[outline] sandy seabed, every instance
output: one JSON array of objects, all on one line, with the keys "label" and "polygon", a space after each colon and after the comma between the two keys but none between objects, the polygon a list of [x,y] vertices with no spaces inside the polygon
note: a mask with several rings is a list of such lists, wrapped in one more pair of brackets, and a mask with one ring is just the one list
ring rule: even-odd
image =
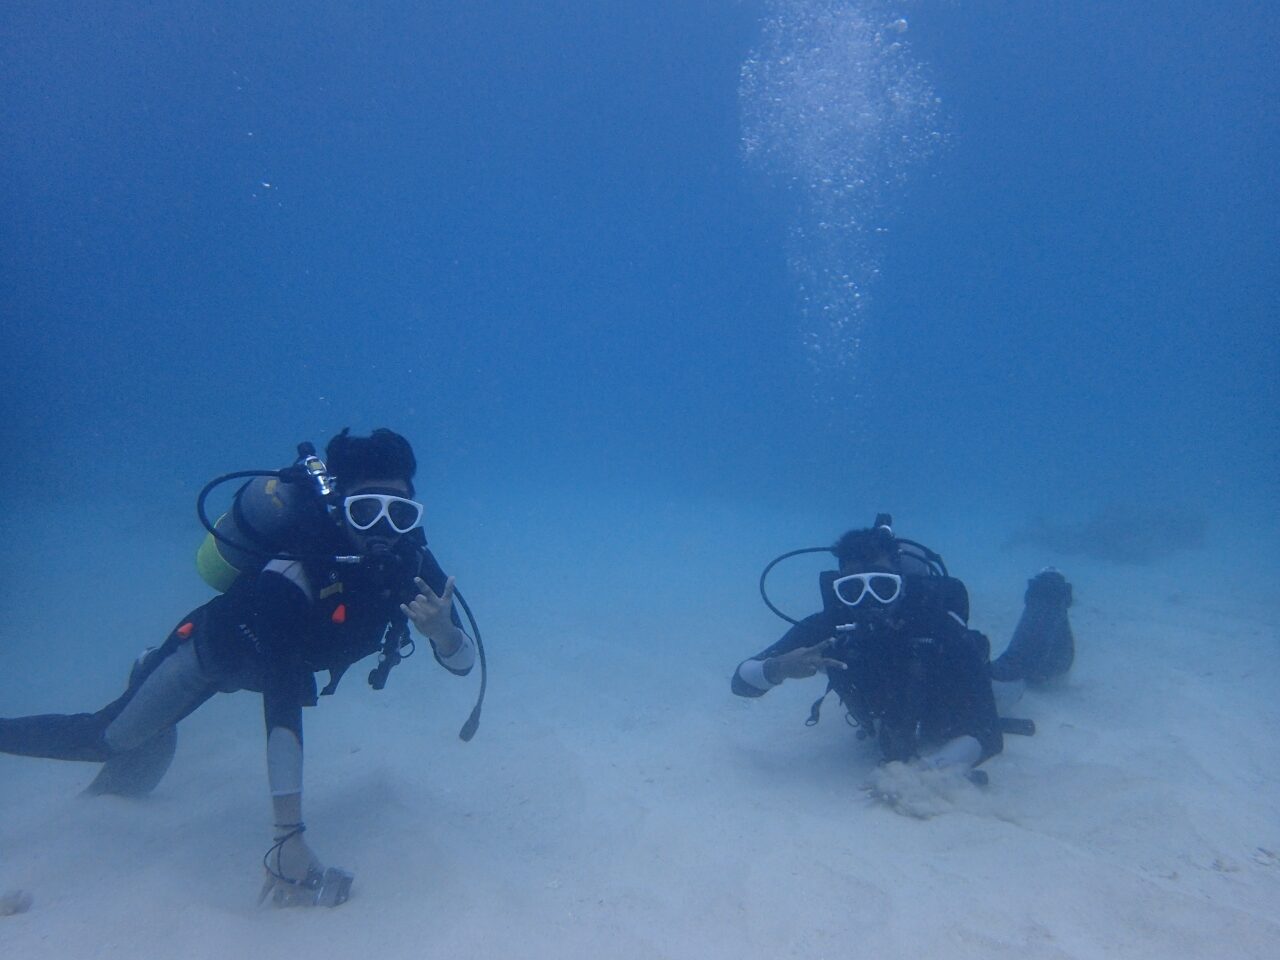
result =
[{"label": "sandy seabed", "polygon": [[[0,953],[9,958],[223,958],[287,953],[309,957],[910,958],[1273,958],[1280,954],[1280,716],[1275,597],[1259,589],[1198,600],[1204,557],[1147,569],[1068,569],[1079,598],[1072,614],[1081,654],[1067,683],[1027,694],[1012,713],[1037,721],[1035,738],[1008,738],[1005,753],[989,763],[990,786],[899,778],[897,809],[868,795],[886,777],[829,700],[819,727],[802,725],[822,682],[792,682],[753,702],[729,695],[732,668],[781,633],[752,595],[760,561],[790,545],[778,529],[762,530],[741,563],[706,574],[718,549],[687,532],[691,516],[671,510],[614,537],[660,532],[633,559],[646,574],[622,578],[608,551],[541,544],[543,563],[534,583],[513,574],[511,530],[484,531],[502,550],[460,577],[485,630],[493,675],[482,727],[470,745],[455,737],[475,692],[475,678],[455,680],[424,657],[401,666],[380,695],[365,686],[366,664],[351,669],[338,695],[306,714],[308,838],[321,858],[356,873],[352,900],[338,909],[277,911],[254,906],[268,827],[260,702],[250,693],[218,697],[182,725],[177,760],[156,793],[144,801],[78,797],[94,767],[0,756],[0,890],[30,890],[32,909],[0,920]],[[95,708],[121,690],[130,658],[204,596],[171,555],[111,532],[122,554],[140,559],[113,580],[62,569],[18,590],[9,570],[0,714]],[[977,576],[948,556],[973,593],[974,625],[990,633],[998,651],[1011,633],[1031,557],[1001,555]],[[691,508],[703,525],[732,527],[729,516]]]}]

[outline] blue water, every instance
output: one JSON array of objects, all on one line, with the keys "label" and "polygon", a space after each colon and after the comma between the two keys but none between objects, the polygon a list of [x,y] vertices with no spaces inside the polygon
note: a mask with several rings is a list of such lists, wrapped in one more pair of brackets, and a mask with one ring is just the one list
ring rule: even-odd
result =
[{"label": "blue water", "polygon": [[[1172,497],[1225,523],[1272,521],[1277,447],[1276,342],[1264,314],[1275,303],[1275,70],[1265,56],[1277,19],[1262,6],[1148,3],[1032,11],[1013,4],[903,4],[911,58],[940,102],[911,137],[940,132],[946,140],[916,163],[882,150],[866,173],[892,182],[862,225],[871,235],[844,268],[877,264],[852,355],[836,377],[804,345],[806,319],[789,259],[806,198],[743,153],[740,67],[762,53],[761,4],[682,3],[381,5],[375,15],[348,5],[229,4],[177,14],[144,5],[20,4],[4,13],[4,361],[18,482],[131,499],[161,482],[179,498],[218,468],[281,461],[299,438],[387,423],[420,441],[427,472],[456,491],[496,481],[571,480],[593,490],[632,481],[773,502],[823,497],[834,529],[894,502],[964,504],[976,488],[1013,511]],[[890,81],[851,60],[868,53],[854,44],[814,64],[874,103]],[[780,3],[782,15],[826,6],[877,14],[893,5]]]},{"label": "blue water", "polygon": [[[207,594],[188,564],[200,537],[191,505],[202,483],[223,470],[284,466],[298,441],[387,425],[415,442],[432,544],[477,608],[496,660],[555,672],[555,630],[578,631],[603,672],[647,643],[690,660],[716,683],[777,633],[753,594],[760,565],[784,549],[821,543],[885,510],[952,560],[998,640],[1012,626],[1024,576],[1058,562],[1101,603],[1156,584],[1194,598],[1209,570],[1217,603],[1271,596],[1280,543],[1277,300],[1277,12],[1247,0],[1053,4],[846,0],[585,2],[104,4],[10,2],[0,14],[1,366],[5,388],[0,606],[14,631],[0,650],[0,710],[82,709],[118,687],[127,659]],[[782,575],[779,588],[799,609],[813,601],[809,568]],[[71,679],[29,646],[39,640],[84,665]],[[1135,558],[1106,536],[1157,531]]]}]

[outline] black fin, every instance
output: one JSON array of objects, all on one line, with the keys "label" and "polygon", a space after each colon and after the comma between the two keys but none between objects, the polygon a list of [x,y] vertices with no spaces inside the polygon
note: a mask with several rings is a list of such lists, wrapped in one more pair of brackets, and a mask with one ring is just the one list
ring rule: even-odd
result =
[{"label": "black fin", "polygon": [[106,761],[96,777],[83,793],[90,795],[108,794],[133,797],[140,797],[149,794],[159,783],[169,768],[176,750],[177,736],[176,727],[168,727],[136,749],[115,755]]},{"label": "black fin", "polygon": [[1067,612],[1073,598],[1071,585],[1059,571],[1049,568],[1028,581],[1024,610],[1007,649],[992,665],[991,678],[998,681],[1026,680],[1032,683],[1043,682],[1065,674],[1072,666],[1075,652],[1074,639]]}]

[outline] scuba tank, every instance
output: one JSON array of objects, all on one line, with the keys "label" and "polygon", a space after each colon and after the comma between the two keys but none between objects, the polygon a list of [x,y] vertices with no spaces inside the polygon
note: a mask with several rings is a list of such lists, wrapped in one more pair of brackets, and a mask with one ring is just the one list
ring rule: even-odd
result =
[{"label": "scuba tank", "polygon": [[[202,490],[198,503],[200,518],[208,532],[197,553],[196,566],[201,578],[217,591],[225,593],[242,574],[258,572],[269,558],[279,556],[288,545],[287,538],[296,538],[299,529],[321,529],[327,520],[326,506],[336,498],[334,480],[310,443],[298,445],[298,458],[292,466],[282,471],[241,471],[217,477]],[[231,507],[210,526],[204,511],[204,502],[211,490],[232,479],[250,478],[236,493]]]}]

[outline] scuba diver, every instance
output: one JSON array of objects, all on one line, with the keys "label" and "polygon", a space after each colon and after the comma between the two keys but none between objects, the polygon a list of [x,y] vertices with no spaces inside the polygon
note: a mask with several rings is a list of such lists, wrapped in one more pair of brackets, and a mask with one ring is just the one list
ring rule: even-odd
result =
[{"label": "scuba diver", "polygon": [[[340,904],[349,896],[352,875],[333,867],[325,868],[304,840],[302,707],[317,704],[316,671],[329,671],[323,694],[333,693],[344,670],[363,657],[382,653],[368,681],[380,690],[390,668],[414,650],[407,624],[429,639],[436,661],[453,675],[467,675],[476,659],[478,643],[461,628],[452,600],[464,602],[427,547],[422,528],[423,505],[414,499],[415,455],[406,439],[384,427],[363,438],[345,429],[328,443],[325,463],[304,443],[297,464],[283,471],[245,471],[218,478],[205,487],[197,504],[208,533],[196,560],[202,576],[222,593],[181,619],[161,646],[146,651],[135,663],[123,696],[94,713],[0,719],[0,752],[105,764],[86,792],[138,796],[151,792],[169,767],[176,745],[176,725],[216,693],[248,690],[262,693],[275,840],[262,860],[267,872],[261,898],[279,906]],[[246,477],[229,510],[212,526],[204,512],[205,497],[219,483]],[[468,741],[479,721],[480,701],[460,736]],[[484,658],[480,647],[483,698]]]},{"label": "scuba diver", "polygon": [[[1031,721],[999,717],[993,692],[988,638],[968,625],[969,597],[962,581],[949,576],[941,556],[921,544],[894,536],[889,515],[880,514],[872,527],[847,531],[831,548],[805,548],[782,555],[765,568],[759,585],[767,607],[794,625],[779,641],[738,665],[730,688],[742,697],[759,697],[786,680],[827,674],[828,692],[835,690],[860,738],[875,737],[883,762],[900,761],[925,769],[956,769],[980,785],[988,778],[976,767],[1003,750],[1003,733],[1033,734]],[[786,616],[771,603],[763,588],[769,572],[778,562],[801,553],[831,552],[840,568],[819,575],[824,610],[799,621]],[[808,724],[817,723],[826,693],[813,705]],[[1040,642],[1028,632],[1027,649]]]}]

